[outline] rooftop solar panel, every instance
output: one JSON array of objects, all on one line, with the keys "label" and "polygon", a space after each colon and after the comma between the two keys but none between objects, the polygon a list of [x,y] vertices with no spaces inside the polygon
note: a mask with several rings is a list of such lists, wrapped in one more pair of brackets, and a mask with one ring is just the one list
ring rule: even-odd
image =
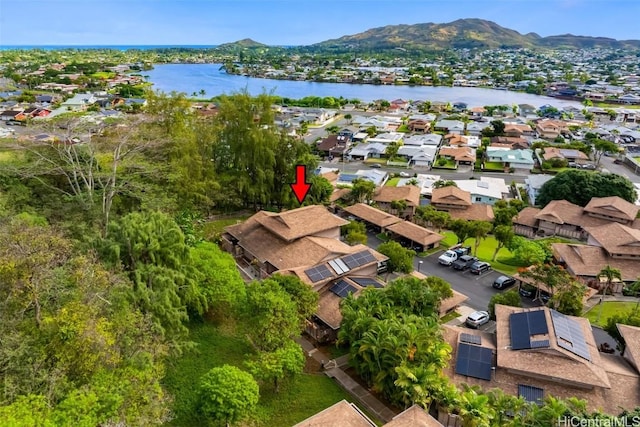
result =
[{"label": "rooftop solar panel", "polygon": [[535,341],[530,341],[530,344],[532,349],[537,348],[547,348],[551,345],[550,344],[549,340],[533,340]]},{"label": "rooftop solar panel", "polygon": [[311,268],[304,271],[305,273],[313,283],[315,283],[325,279],[333,276],[330,270],[325,265],[321,265],[316,267]]},{"label": "rooftop solar panel", "polygon": [[342,298],[344,298],[350,293],[354,293],[357,289],[345,281],[344,280],[340,280],[331,287],[330,290],[332,292],[338,296]]},{"label": "rooftop solar panel", "polygon": [[492,363],[493,355],[491,349],[475,345],[464,343],[460,343],[458,346],[458,351],[455,370],[457,374],[468,376],[489,381],[491,379]]},{"label": "rooftop solar panel", "polygon": [[528,320],[529,326],[529,330],[531,335],[548,334],[548,329],[547,322],[545,314],[543,310],[537,310],[528,312],[527,313]]},{"label": "rooftop solar panel", "polygon": [[339,260],[332,260],[328,262],[331,267],[336,273],[336,274],[341,275],[349,271],[348,267],[343,263],[339,263],[337,261]]},{"label": "rooftop solar panel", "polygon": [[466,333],[462,333],[460,336],[460,341],[465,343],[476,344],[480,345],[481,343],[481,337],[476,335]]},{"label": "rooftop solar panel", "polygon": [[341,260],[350,268],[348,269],[353,269],[361,266],[367,264],[376,260],[374,256],[367,250],[359,252],[342,257]]},{"label": "rooftop solar panel", "polygon": [[530,348],[530,334],[528,324],[527,312],[521,313],[514,313],[510,315],[510,327],[511,349],[516,350],[526,349]]},{"label": "rooftop solar panel", "polygon": [[578,322],[554,310],[551,310],[552,318],[558,346],[559,346],[586,360],[591,361],[591,357],[589,349],[586,343],[582,327]]}]

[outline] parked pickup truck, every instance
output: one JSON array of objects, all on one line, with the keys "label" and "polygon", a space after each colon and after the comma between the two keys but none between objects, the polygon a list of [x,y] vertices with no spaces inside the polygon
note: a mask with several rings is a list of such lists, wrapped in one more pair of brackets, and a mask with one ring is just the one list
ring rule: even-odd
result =
[{"label": "parked pickup truck", "polygon": [[438,262],[442,265],[450,266],[459,258],[470,253],[471,249],[470,247],[455,247],[446,251],[438,258]]},{"label": "parked pickup truck", "polygon": [[452,267],[456,270],[461,270],[463,271],[469,268],[479,259],[475,257],[470,255],[464,255],[460,257],[452,264]]}]

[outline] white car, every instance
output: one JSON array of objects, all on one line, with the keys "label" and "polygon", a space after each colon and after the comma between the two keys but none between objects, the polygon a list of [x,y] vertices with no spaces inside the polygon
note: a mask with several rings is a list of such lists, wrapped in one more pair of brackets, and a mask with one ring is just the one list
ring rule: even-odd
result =
[{"label": "white car", "polygon": [[458,259],[458,256],[456,252],[452,250],[447,250],[446,252],[441,255],[438,259],[438,262],[442,265],[450,266],[451,265]]},{"label": "white car", "polygon": [[406,178],[410,177],[410,174],[406,172],[400,172],[399,175],[401,177]]},{"label": "white car", "polygon": [[489,322],[490,319],[488,311],[476,311],[470,314],[469,314],[465,322],[466,326],[473,328],[477,328]]}]

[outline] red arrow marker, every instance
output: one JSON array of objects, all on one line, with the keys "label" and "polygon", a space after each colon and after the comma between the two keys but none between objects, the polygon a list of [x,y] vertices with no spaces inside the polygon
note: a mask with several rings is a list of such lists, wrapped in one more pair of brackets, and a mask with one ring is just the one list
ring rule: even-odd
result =
[{"label": "red arrow marker", "polygon": [[306,165],[296,165],[295,173],[296,177],[294,184],[289,184],[296,197],[299,203],[302,204],[311,186],[310,184],[306,183]]}]

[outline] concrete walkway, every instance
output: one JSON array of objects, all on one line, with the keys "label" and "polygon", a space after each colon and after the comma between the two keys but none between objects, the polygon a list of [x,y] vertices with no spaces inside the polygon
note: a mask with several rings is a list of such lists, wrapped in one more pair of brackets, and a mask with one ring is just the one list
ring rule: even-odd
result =
[{"label": "concrete walkway", "polygon": [[594,295],[585,303],[583,312],[586,312],[598,305],[599,305],[601,300],[605,302],[628,302],[637,303],[640,301],[639,298],[627,296],[617,295]]},{"label": "concrete walkway", "polygon": [[308,356],[312,357],[323,366],[326,367],[325,374],[336,381],[348,392],[371,414],[387,424],[397,414],[389,408],[344,372],[343,367],[348,365],[348,355],[344,355],[332,360],[327,360],[327,356],[314,347],[314,345],[305,338],[302,337],[296,340],[301,346]]}]

